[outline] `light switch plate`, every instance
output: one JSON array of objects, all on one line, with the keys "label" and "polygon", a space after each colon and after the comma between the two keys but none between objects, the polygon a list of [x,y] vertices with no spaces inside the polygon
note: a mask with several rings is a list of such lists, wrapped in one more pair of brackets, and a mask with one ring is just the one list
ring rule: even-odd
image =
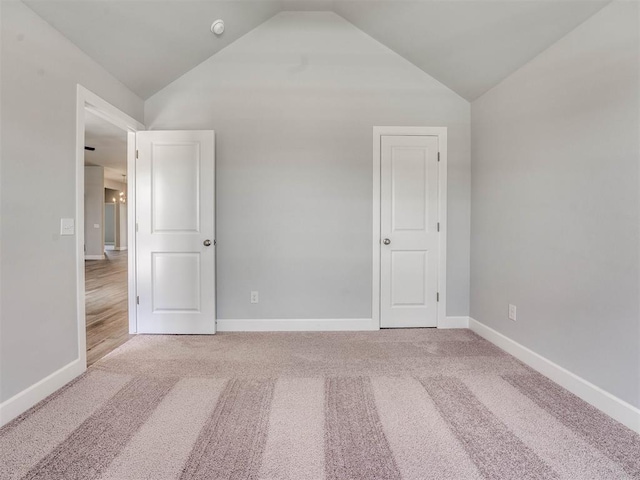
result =
[{"label": "light switch plate", "polygon": [[63,236],[67,236],[74,235],[75,233],[75,223],[73,218],[61,218],[60,227],[60,235]]}]

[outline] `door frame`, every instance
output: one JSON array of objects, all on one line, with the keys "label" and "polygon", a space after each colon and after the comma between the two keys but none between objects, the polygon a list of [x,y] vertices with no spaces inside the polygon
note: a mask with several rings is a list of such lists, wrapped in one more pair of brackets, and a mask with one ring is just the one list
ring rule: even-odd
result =
[{"label": "door frame", "polygon": [[440,159],[438,167],[438,220],[440,224],[438,270],[437,276],[438,280],[437,290],[439,294],[439,300],[437,306],[437,324],[439,329],[445,325],[446,315],[446,270],[447,220],[447,127],[387,126],[373,126],[373,206],[372,239],[372,323],[379,328],[381,324],[380,307],[381,272],[380,268],[381,260],[381,148],[382,136],[437,136]]},{"label": "door frame", "polygon": [[145,126],[86,88],[78,83],[77,88],[76,115],[76,206],[75,210],[76,238],[76,279],[78,354],[82,370],[86,370],[85,266],[84,245],[84,163],[85,129],[85,111],[89,111],[97,116],[127,132],[127,188],[128,284],[128,301],[129,333],[136,333],[136,292],[135,258],[136,252],[135,235],[135,136],[137,131],[145,130]]}]

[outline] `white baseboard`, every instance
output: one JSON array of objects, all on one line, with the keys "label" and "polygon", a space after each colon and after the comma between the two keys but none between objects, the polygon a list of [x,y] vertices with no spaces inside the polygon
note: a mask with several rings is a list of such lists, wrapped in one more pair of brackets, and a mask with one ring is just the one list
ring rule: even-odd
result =
[{"label": "white baseboard", "polygon": [[217,319],[217,331],[222,332],[245,332],[252,331],[256,332],[277,331],[355,331],[378,330],[378,326],[373,324],[372,319],[367,318],[363,319]]},{"label": "white baseboard", "polygon": [[22,391],[0,404],[0,427],[4,425],[62,387],[75,378],[84,372],[86,366],[81,363],[80,359],[76,359],[33,385]]},{"label": "white baseboard", "polygon": [[[217,319],[217,331],[224,332],[259,331],[370,331],[379,330],[379,326],[374,324],[372,319],[367,318],[365,319]],[[448,316],[444,322],[439,322],[438,329],[461,329],[469,327],[469,317],[463,316]]]},{"label": "white baseboard", "polygon": [[469,317],[465,316],[447,316],[444,321],[439,321],[437,329],[458,329],[469,328]]},{"label": "white baseboard", "polygon": [[624,401],[529,349],[491,328],[471,318],[469,318],[469,328],[476,333],[520,360],[535,370],[544,375],[580,398],[634,431],[640,434],[640,409]]},{"label": "white baseboard", "polygon": [[126,246],[122,247],[114,247],[114,250],[117,251],[124,251],[128,249],[128,247]]},{"label": "white baseboard", "polygon": [[105,258],[104,254],[102,255],[85,255],[85,260],[104,260]]}]

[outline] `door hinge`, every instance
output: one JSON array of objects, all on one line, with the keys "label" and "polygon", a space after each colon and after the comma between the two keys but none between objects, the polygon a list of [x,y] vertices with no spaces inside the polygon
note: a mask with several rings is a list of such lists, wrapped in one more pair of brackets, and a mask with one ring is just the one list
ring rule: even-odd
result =
[{"label": "door hinge", "polygon": [[139,306],[140,302],[140,298],[138,295],[136,298],[136,302]]},{"label": "door hinge", "polygon": [[135,158],[138,159],[139,157],[139,152],[140,151],[136,150]]},{"label": "door hinge", "polygon": [[439,292],[437,292],[436,295],[436,301],[439,302]]},{"label": "door hinge", "polygon": [[437,161],[440,162],[440,152],[438,152],[437,155]]},{"label": "door hinge", "polygon": [[437,226],[437,232],[440,232],[440,224],[438,221]]}]

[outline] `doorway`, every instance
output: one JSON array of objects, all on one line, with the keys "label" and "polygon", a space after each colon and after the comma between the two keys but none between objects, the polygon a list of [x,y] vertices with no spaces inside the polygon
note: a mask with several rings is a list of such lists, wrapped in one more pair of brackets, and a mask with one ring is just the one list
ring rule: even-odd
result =
[{"label": "doorway", "polygon": [[144,129],[143,125],[78,84],[76,117],[77,121],[76,229],[78,318],[78,339],[80,360],[86,365],[91,365],[128,340],[135,331],[135,241],[132,200],[135,196],[135,132]]},{"label": "doorway", "polygon": [[372,317],[382,328],[433,327],[441,326],[446,312],[446,128],[410,127],[374,127],[373,186],[373,256]]},{"label": "doorway", "polygon": [[87,366],[91,365],[129,339],[128,299],[127,224],[126,194],[127,186],[127,132],[85,108],[85,182],[84,186],[85,264],[85,302]]}]

